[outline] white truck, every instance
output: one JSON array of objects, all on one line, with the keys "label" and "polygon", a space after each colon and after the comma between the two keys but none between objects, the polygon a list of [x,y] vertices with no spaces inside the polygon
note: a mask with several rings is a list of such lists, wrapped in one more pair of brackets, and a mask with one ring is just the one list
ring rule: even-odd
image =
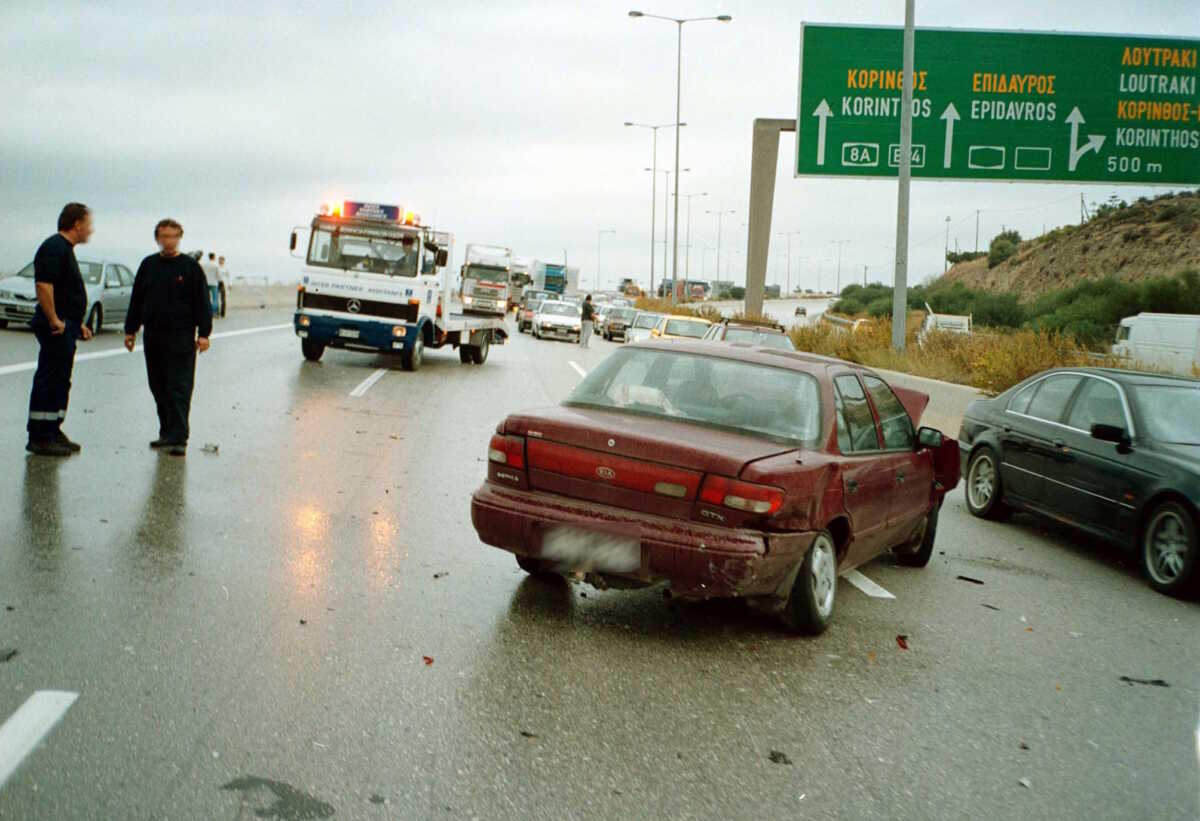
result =
[{"label": "white truck", "polygon": [[476,243],[467,245],[464,264],[461,269],[461,287],[460,294],[464,313],[504,317],[507,313],[509,298],[509,282],[512,270],[513,254],[510,248]]},{"label": "white truck", "polygon": [[1200,315],[1151,313],[1144,312],[1121,320],[1111,352],[1116,356],[1126,358],[1137,364],[1186,376],[1200,375]]},{"label": "white truck", "polygon": [[336,207],[325,206],[306,229],[300,226],[291,232],[290,249],[296,257],[299,232],[309,231],[304,268],[298,290],[294,326],[305,359],[318,362],[327,347],[400,355],[405,370],[419,370],[426,348],[457,347],[463,364],[484,364],[492,344],[503,344],[507,337],[503,317],[470,317],[451,309],[452,279],[446,270],[453,244],[452,235],[421,224],[419,216],[392,205],[348,201]]}]

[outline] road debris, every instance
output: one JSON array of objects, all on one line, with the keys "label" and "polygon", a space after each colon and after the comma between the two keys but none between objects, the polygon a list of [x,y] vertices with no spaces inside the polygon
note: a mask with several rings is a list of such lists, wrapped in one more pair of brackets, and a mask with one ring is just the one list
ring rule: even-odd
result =
[{"label": "road debris", "polygon": [[1130,685],[1138,684],[1161,687],[1167,687],[1171,686],[1165,680],[1159,679],[1145,679],[1121,675],[1119,680]]},{"label": "road debris", "polygon": [[780,751],[772,750],[769,754],[769,759],[772,763],[784,765],[792,765],[792,762],[787,755]]},{"label": "road debris", "polygon": [[433,579],[437,580],[445,577],[449,575],[449,571],[442,571],[433,573]]},{"label": "road debris", "polygon": [[370,802],[374,804],[382,804],[386,803],[386,799],[382,796],[377,794],[372,794],[369,799]]},{"label": "road debris", "polygon": [[1023,740],[1019,742],[1019,749],[1028,751],[1031,747]]},{"label": "road debris", "polygon": [[8,662],[19,654],[18,650],[14,648],[0,648],[0,663]]},{"label": "road debris", "polygon": [[877,654],[873,651],[868,651],[867,656],[867,660],[869,664],[874,664],[876,660]]},{"label": "road debris", "polygon": [[979,579],[963,575],[957,575],[955,579],[978,585],[984,585],[983,581]]},{"label": "road debris", "polygon": [[1018,783],[1022,786],[1028,789],[1032,789],[1032,784],[1031,780],[1027,777],[1023,777],[1019,779]]},{"label": "road debris", "polygon": [[307,620],[302,618],[300,620],[299,618],[299,623],[302,627],[303,626],[307,625]]},{"label": "road debris", "polygon": [[531,739],[535,739],[539,737],[538,735],[529,731],[523,729],[519,731],[521,736],[527,738]]},{"label": "road debris", "polygon": [[908,639],[907,635],[901,634],[896,635],[896,642],[900,649],[905,650],[909,650],[907,639]]},{"label": "road debris", "polygon": [[425,655],[422,657],[423,663],[427,666],[431,666],[434,662],[434,657]]},{"label": "road debris", "polygon": [[8,612],[13,612],[15,611],[15,607],[11,605],[6,605],[4,609]]},{"label": "road debris", "polygon": [[985,603],[981,603],[982,607],[995,611],[1002,612],[1000,608],[990,604]]},{"label": "road debris", "polygon": [[203,445],[202,450],[205,453],[215,455],[219,453],[219,445],[214,443],[207,443]]}]

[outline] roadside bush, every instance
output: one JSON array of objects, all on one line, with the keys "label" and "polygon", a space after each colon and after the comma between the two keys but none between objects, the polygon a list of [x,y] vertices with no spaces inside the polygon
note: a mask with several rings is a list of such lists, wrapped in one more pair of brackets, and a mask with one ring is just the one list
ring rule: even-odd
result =
[{"label": "roadside bush", "polygon": [[712,321],[717,321],[723,317],[720,311],[708,304],[693,302],[682,302],[672,305],[670,300],[646,297],[640,297],[635,302],[636,309],[675,315],[694,316]]},{"label": "roadside bush", "polygon": [[729,289],[729,295],[731,299],[737,300],[741,300],[745,298],[746,290],[744,287],[739,286],[735,286]]},{"label": "roadside bush", "polygon": [[1021,239],[1019,234],[1015,229],[998,234],[990,243],[988,255],[988,264],[989,268],[995,267],[1016,253]]}]

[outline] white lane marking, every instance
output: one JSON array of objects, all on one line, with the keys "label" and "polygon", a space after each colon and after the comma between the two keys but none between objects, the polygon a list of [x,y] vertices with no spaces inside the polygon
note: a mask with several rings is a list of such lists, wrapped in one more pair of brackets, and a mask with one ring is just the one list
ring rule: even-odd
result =
[{"label": "white lane marking", "polygon": [[42,690],[34,693],[0,727],[0,787],[61,718],[79,696],[77,692]]},{"label": "white lane marking", "polygon": [[851,570],[842,577],[869,596],[878,598],[891,599],[895,599],[894,595],[861,573],[857,570]]},{"label": "white lane marking", "polygon": [[[292,324],[288,323],[231,331],[214,333],[209,337],[213,340],[270,331],[292,328]],[[78,362],[124,355],[128,353],[123,346],[117,348],[101,351],[76,354],[74,362]],[[35,370],[37,364],[36,360],[28,362],[14,364],[0,367],[0,376],[8,374]],[[142,350],[142,345],[135,345],[134,352]]]},{"label": "white lane marking", "polygon": [[574,369],[581,378],[586,377],[588,372],[575,362],[570,360],[569,364],[572,369]]},{"label": "white lane marking", "polygon": [[348,394],[352,397],[361,397],[377,382],[387,373],[387,369],[378,369],[365,379]]}]

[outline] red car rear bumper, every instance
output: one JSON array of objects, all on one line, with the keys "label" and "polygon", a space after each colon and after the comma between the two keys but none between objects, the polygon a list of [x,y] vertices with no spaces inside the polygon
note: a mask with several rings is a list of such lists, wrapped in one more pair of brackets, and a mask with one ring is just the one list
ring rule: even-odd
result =
[{"label": "red car rear bumper", "polygon": [[513,490],[486,481],[473,495],[471,508],[473,524],[482,542],[498,548],[536,558],[540,556],[542,528],[552,525],[567,525],[625,535],[635,535],[641,542],[641,568],[635,573],[610,574],[646,582],[669,581],[673,595],[690,598],[769,595],[776,593],[802,559],[817,534],[811,532],[773,533],[751,530],[724,528],[651,515],[540,492]]}]

